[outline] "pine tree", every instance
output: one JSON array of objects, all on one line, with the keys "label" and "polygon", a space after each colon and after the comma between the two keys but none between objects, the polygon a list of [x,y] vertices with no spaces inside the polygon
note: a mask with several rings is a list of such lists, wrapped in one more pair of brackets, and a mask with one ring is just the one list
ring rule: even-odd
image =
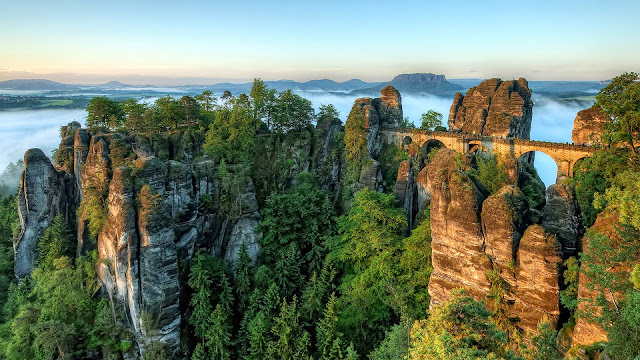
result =
[{"label": "pine tree", "polygon": [[318,352],[320,359],[331,359],[332,348],[335,341],[340,339],[341,335],[338,331],[337,324],[338,326],[338,316],[335,309],[336,301],[335,294],[332,293],[326,306],[324,313],[324,317],[317,326],[316,331],[316,341]]},{"label": "pine tree", "polygon": [[212,313],[211,294],[212,278],[206,260],[206,255],[198,254],[194,257],[189,275],[188,284],[194,290],[190,301],[190,305],[193,310],[189,318],[189,323],[194,326],[195,334],[203,341],[208,329],[210,325],[210,314]]},{"label": "pine tree", "polygon": [[251,360],[260,360],[265,359],[267,352],[267,348],[268,346],[270,325],[264,313],[260,311],[248,325],[249,349],[246,359]]},{"label": "pine tree", "polygon": [[346,350],[346,354],[344,358],[344,360],[359,360],[359,357],[357,353],[353,344],[354,343],[350,343],[349,347]]},{"label": "pine tree", "polygon": [[230,359],[231,357],[231,349],[232,345],[231,328],[229,324],[229,314],[224,309],[222,305],[218,304],[210,317],[209,321],[211,325],[208,329],[206,335],[206,344],[212,358],[223,360]]},{"label": "pine tree", "polygon": [[191,360],[205,360],[209,359],[209,357],[204,347],[201,343],[198,343],[191,357]]},{"label": "pine tree", "polygon": [[270,330],[274,338],[268,345],[268,356],[272,358],[287,360],[292,360],[300,358],[304,358],[308,356],[309,336],[307,332],[303,330],[299,324],[299,313],[297,309],[297,300],[295,296],[290,305],[284,299],[279,316],[274,320],[274,324]]},{"label": "pine tree", "polygon": [[243,242],[234,268],[235,274],[234,290],[237,301],[237,308],[240,313],[244,313],[247,308],[251,291],[251,260],[248,254],[246,244],[247,243]]},{"label": "pine tree", "polygon": [[229,280],[227,274],[223,272],[220,278],[220,291],[218,299],[218,303],[226,314],[232,314],[231,307],[234,301],[233,293],[232,288],[229,283]]}]

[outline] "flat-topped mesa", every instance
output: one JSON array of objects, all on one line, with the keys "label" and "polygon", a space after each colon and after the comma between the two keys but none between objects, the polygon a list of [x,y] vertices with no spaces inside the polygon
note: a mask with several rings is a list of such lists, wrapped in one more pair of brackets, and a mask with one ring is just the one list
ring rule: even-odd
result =
[{"label": "flat-topped mesa", "polygon": [[450,111],[448,123],[450,130],[471,134],[529,139],[531,126],[533,102],[526,78],[509,81],[504,81],[494,78],[481,82],[478,86],[470,88],[465,95],[456,92]]},{"label": "flat-topped mesa", "polygon": [[578,112],[573,124],[572,141],[574,144],[587,145],[594,145],[601,144],[600,136],[603,132],[605,123],[609,122],[609,118],[599,106],[594,105],[593,107]]}]

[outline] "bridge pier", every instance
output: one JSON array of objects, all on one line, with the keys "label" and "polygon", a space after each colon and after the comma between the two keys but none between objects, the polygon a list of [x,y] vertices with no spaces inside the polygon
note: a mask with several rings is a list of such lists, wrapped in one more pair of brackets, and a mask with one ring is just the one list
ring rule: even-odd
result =
[{"label": "bridge pier", "polygon": [[560,183],[564,178],[568,177],[572,177],[573,174],[571,172],[572,167],[570,162],[566,160],[561,160],[563,161],[556,161],[557,167],[558,167],[556,183]]}]

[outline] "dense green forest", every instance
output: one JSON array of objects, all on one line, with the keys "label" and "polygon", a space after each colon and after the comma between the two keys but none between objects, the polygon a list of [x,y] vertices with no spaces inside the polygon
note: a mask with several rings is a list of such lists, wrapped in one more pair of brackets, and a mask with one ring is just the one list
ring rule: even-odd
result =
[{"label": "dense green forest", "polygon": [[[204,153],[218,163],[221,186],[221,209],[232,217],[237,210],[235,200],[248,176],[258,184],[262,238],[257,268],[252,265],[245,247],[232,268],[223,260],[201,252],[194,255],[187,274],[189,291],[188,325],[183,331],[181,344],[191,359],[373,359],[559,359],[578,356],[580,351],[563,347],[563,333],[575,323],[575,316],[590,316],[608,331],[609,342],[582,349],[589,356],[606,349],[610,359],[633,359],[640,356],[640,159],[637,142],[640,129],[640,86],[637,73],[620,75],[597,96],[597,104],[612,118],[601,140],[608,146],[582,162],[571,183],[576,189],[585,229],[589,229],[603,211],[619,213],[615,239],[592,230],[586,231],[592,251],[566,261],[562,303],[571,316],[559,333],[547,323],[539,324],[538,334],[526,340],[501,313],[504,297],[499,286],[480,302],[460,290],[447,302],[430,310],[427,288],[431,271],[431,230],[428,206],[409,232],[405,213],[392,193],[392,186],[385,186],[385,193],[365,189],[341,195],[349,201],[334,201],[332,194],[319,188],[315,176],[303,172],[291,186],[282,186],[283,175],[290,171],[293,160],[285,158],[265,164],[260,162],[267,135],[278,135],[281,140],[314,130],[312,124],[330,121],[340,116],[332,105],[323,105],[317,115],[309,101],[289,91],[276,92],[257,79],[250,93],[233,96],[228,92],[218,99],[209,91],[194,97],[162,97],[153,104],[95,98],[88,104],[86,126],[91,131],[134,133],[148,135],[170,132],[191,132],[204,137]],[[121,324],[121,316],[99,292],[95,251],[81,257],[75,256],[76,241],[61,217],[56,217],[39,242],[37,268],[19,284],[14,280],[12,240],[19,230],[16,196],[4,196],[0,202],[0,359],[119,359],[132,347],[132,336]],[[347,188],[356,181],[359,168],[366,162],[363,116],[354,108],[346,124],[342,148],[348,165]],[[508,179],[496,158],[479,158],[475,167],[465,171],[495,193]],[[603,307],[601,312],[582,311],[577,302],[577,281],[581,272],[594,279],[595,305]],[[96,197],[86,195],[84,209],[92,212],[91,225],[99,229],[105,218],[104,202],[89,203]],[[146,347],[145,359],[172,358],[159,341]],[[429,111],[423,117],[423,128],[432,129],[441,125],[441,115]],[[404,154],[395,152],[388,157],[397,162]],[[202,198],[202,206],[206,211],[208,198]],[[610,293],[617,294],[612,303]]]}]

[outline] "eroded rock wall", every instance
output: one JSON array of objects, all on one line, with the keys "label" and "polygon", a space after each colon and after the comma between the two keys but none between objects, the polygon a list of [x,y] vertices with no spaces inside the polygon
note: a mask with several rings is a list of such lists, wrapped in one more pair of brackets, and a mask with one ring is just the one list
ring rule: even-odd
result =
[{"label": "eroded rock wall", "polygon": [[470,88],[464,95],[457,93],[450,109],[448,124],[450,130],[479,135],[507,137],[517,137],[529,140],[531,124],[533,103],[526,79],[522,78],[518,80],[505,81],[496,78],[482,81],[478,86]]},{"label": "eroded rock wall", "polygon": [[595,106],[578,112],[574,120],[572,134],[572,142],[575,144],[581,144],[588,145],[601,144],[600,136],[604,131],[604,125],[611,121],[609,118],[602,110],[599,106]]},{"label": "eroded rock wall", "polygon": [[[486,198],[483,189],[458,168],[472,166],[469,157],[463,157],[463,163],[456,161],[456,152],[441,148],[428,166],[426,178],[419,176],[418,189],[425,193],[422,198],[431,198],[432,256],[433,270],[429,284],[432,307],[447,300],[454,288],[463,288],[471,295],[478,299],[484,298],[495,284],[490,282],[489,271],[497,272],[508,285],[508,291],[504,301],[510,302],[510,315],[520,319],[517,326],[526,331],[536,332],[538,322],[545,319],[556,325],[560,317],[560,281],[562,270],[562,244],[554,234],[534,222],[541,221],[542,217],[531,216],[532,208],[522,192],[517,186],[508,185]],[[556,206],[558,212],[565,208]]]}]

